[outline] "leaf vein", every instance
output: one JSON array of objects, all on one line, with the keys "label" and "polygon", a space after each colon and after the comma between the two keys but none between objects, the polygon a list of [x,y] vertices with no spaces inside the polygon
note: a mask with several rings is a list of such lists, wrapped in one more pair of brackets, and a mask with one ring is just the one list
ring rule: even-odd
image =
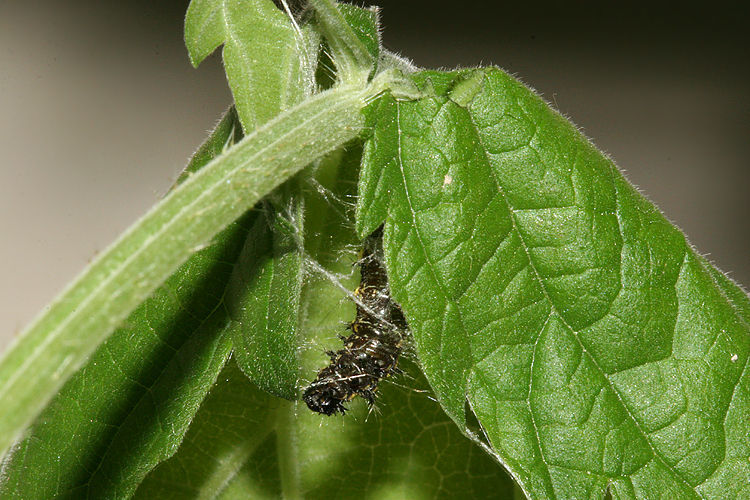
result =
[{"label": "leaf vein", "polygon": [[[647,434],[642,428],[640,424],[622,398],[620,394],[609,379],[607,375],[593,356],[588,353],[578,334],[564,318],[556,311],[556,307],[549,294],[540,274],[534,265],[529,248],[526,244],[522,235],[519,230],[513,208],[508,198],[500,184],[495,172],[491,167],[490,159],[485,154],[485,160],[490,167],[496,187],[503,198],[511,216],[513,229],[519,236],[521,244],[525,251],[531,268],[535,274],[545,296],[553,311],[557,315],[564,326],[571,332],[583,351],[587,355],[601,375],[625,412],[645,439],[652,453],[665,467],[675,479],[683,483],[699,497],[703,497],[691,487],[688,481],[670,467],[662,456],[657,452]],[[483,139],[474,122],[472,115],[467,110],[467,114],[474,128],[477,139],[481,146],[483,151],[487,151]]]}]

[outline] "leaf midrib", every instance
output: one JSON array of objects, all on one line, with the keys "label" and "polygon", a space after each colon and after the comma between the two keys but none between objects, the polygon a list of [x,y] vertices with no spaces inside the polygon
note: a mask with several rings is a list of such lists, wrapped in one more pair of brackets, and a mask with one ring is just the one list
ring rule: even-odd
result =
[{"label": "leaf midrib", "polygon": [[[498,180],[497,175],[487,155],[487,151],[476,124],[466,106],[449,99],[449,101],[465,112],[471,124],[475,137],[483,151],[485,163],[492,175],[492,179],[502,200],[506,207],[510,216],[512,226],[510,231],[517,235],[529,266],[534,274],[535,280],[539,285],[546,300],[550,306],[550,313],[546,319],[545,325],[553,315],[559,318],[560,322],[573,336],[581,349],[581,355],[585,354],[606,382],[607,386],[616,397],[620,405],[650,448],[654,459],[659,461],[666,470],[678,481],[682,483],[699,498],[703,498],[683,477],[670,467],[661,455],[656,450],[650,440],[623,400],[620,394],[613,385],[604,371],[582,342],[578,334],[558,311],[534,263],[528,246],[519,230],[515,212]],[[403,170],[403,160],[401,152],[401,142],[402,132],[400,118],[400,103],[396,99],[398,132],[398,158],[405,193],[416,229],[413,206],[409,194]],[[444,289],[443,285],[427,255],[424,244],[419,240],[423,255],[433,277],[441,288],[441,292],[446,300],[453,302],[459,314],[459,318],[462,318],[460,305],[450,299]],[[543,462],[549,467],[544,457],[539,436],[539,430],[536,424],[534,414],[529,404],[529,409],[536,436],[537,445]],[[534,342],[534,352],[535,354],[542,330],[541,328]],[[533,386],[533,372],[529,382],[529,393]],[[612,167],[610,165],[610,180],[614,183]],[[618,227],[621,228],[621,221],[618,213]],[[544,471],[549,479],[549,468]],[[461,321],[461,327],[465,330]]]},{"label": "leaf midrib", "polygon": [[[422,254],[433,278],[440,288],[440,290],[446,302],[452,302],[456,308],[462,330],[466,332],[463,322],[463,314],[461,310],[461,306],[455,300],[451,299],[438,275],[429,257],[419,232],[416,220],[416,214],[410,196],[403,165],[402,148],[402,133],[400,107],[400,103],[396,99],[396,119],[398,134],[398,147],[397,149],[398,161],[405,196],[408,203],[412,219],[413,229],[417,235]],[[532,420],[534,424],[536,445],[543,462],[547,465],[541,445],[538,432],[533,413],[529,403],[527,402]],[[551,479],[548,468],[545,471],[545,488],[551,488]],[[534,343],[534,349],[532,359],[532,365],[536,350],[538,336]],[[471,358],[474,359],[471,343],[468,347],[471,354]],[[545,321],[545,326],[551,317],[550,314]],[[443,346],[443,338],[441,335],[440,345]],[[515,229],[515,221],[513,221],[513,227],[511,230]]]},{"label": "leaf midrib", "polygon": [[[484,155],[484,159],[492,175],[493,181],[510,215],[512,226],[511,231],[516,233],[534,276],[550,306],[550,313],[546,321],[555,315],[566,329],[573,335],[582,351],[580,355],[586,355],[603,378],[621,406],[649,446],[655,459],[659,460],[675,479],[681,482],[699,498],[703,498],[679,473],[669,466],[664,458],[654,447],[649,436],[643,429],[640,424],[622,398],[620,393],[612,383],[606,373],[580,339],[579,334],[565,319],[559,312],[547,289],[546,284],[542,279],[522,234],[518,227],[515,211],[498,179],[477,126],[468,108],[457,103],[455,104],[464,110],[472,126],[473,131]],[[615,206],[619,206],[618,199],[618,190],[614,177],[613,166],[608,162],[610,168],[608,169],[615,194]],[[538,439],[539,433],[533,411],[529,408],[536,434]],[[622,238],[622,225],[619,210],[616,210],[619,231]],[[533,386],[533,369],[530,373],[529,390],[530,394]],[[539,339],[542,329],[534,342],[534,351],[536,354]],[[680,270],[686,262],[683,258]],[[538,440],[539,445],[541,453],[541,444]]]}]

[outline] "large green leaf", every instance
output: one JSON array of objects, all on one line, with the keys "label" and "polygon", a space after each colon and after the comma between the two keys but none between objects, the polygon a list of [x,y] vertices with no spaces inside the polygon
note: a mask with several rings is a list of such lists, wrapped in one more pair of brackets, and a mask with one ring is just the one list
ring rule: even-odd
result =
[{"label": "large green leaf", "polygon": [[490,69],[447,74],[425,73],[416,78],[428,96],[404,103],[385,95],[372,110],[374,132],[366,147],[358,204],[358,226],[361,237],[385,220],[384,244],[392,291],[407,316],[421,364],[447,413],[464,428],[466,401],[480,422],[492,450],[533,498],[601,498],[608,487],[616,498],[738,498],[750,494],[750,385],[746,370],[750,341],[746,295],[696,254],[682,234],[624,179],[617,168],[570,124],[524,86],[500,70]]},{"label": "large green leaf", "polygon": [[[512,482],[484,452],[464,437],[436,403],[423,394],[399,386],[403,383],[425,387],[425,382],[413,365],[403,364],[409,375],[383,385],[376,410],[370,415],[362,402],[355,402],[351,414],[331,418],[311,413],[302,403],[292,403],[270,397],[244,378],[232,362],[220,376],[219,381],[199,411],[179,451],[145,478],[136,495],[141,498],[205,498],[220,494],[221,498],[459,498],[512,498]],[[322,348],[340,345],[337,335],[344,332],[344,321],[353,317],[354,309],[330,278],[335,277],[349,290],[356,286],[351,264],[357,259],[351,244],[356,243],[346,209],[346,204],[310,193],[305,206],[318,216],[306,229],[315,236],[306,247],[309,256],[316,263],[305,283],[302,331],[310,348],[303,350],[303,378],[309,380],[327,361]],[[346,153],[326,161],[316,173],[321,194],[351,194],[354,169],[338,169],[358,163],[360,148],[350,147]]]}]

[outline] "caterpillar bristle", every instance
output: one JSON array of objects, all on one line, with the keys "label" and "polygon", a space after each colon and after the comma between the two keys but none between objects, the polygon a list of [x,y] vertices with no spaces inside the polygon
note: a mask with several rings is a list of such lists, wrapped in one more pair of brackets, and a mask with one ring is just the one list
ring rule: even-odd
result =
[{"label": "caterpillar bristle", "polygon": [[347,326],[352,333],[346,337],[341,337],[344,347],[336,352],[327,351],[331,363],[319,371],[316,378],[304,391],[303,400],[312,411],[326,415],[343,414],[347,411],[345,403],[357,396],[361,397],[372,407],[375,403],[377,387],[381,380],[399,371],[397,365],[407,329],[405,319],[399,307],[391,298],[382,257],[382,226],[364,241],[362,254],[358,262],[362,281],[354,293],[357,300],[355,320]]}]

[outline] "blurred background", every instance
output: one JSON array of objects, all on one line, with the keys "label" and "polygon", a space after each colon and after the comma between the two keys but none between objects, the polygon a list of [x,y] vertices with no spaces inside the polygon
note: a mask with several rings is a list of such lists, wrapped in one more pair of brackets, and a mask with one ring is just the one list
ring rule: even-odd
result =
[{"label": "blurred background", "polygon": [[[219,59],[215,55],[196,70],[190,66],[182,40],[182,21],[188,1],[0,0],[0,341],[1,350],[92,258],[160,198],[231,100]],[[697,249],[744,286],[750,286],[750,198],[750,42],[745,25],[750,8],[710,3],[699,9],[635,2],[622,7],[611,2],[526,2],[522,5],[501,5],[497,2],[461,2],[372,0],[382,6],[384,44],[424,67],[497,65],[518,76],[575,123],[604,151],[611,155],[631,180],[683,230]]]}]

